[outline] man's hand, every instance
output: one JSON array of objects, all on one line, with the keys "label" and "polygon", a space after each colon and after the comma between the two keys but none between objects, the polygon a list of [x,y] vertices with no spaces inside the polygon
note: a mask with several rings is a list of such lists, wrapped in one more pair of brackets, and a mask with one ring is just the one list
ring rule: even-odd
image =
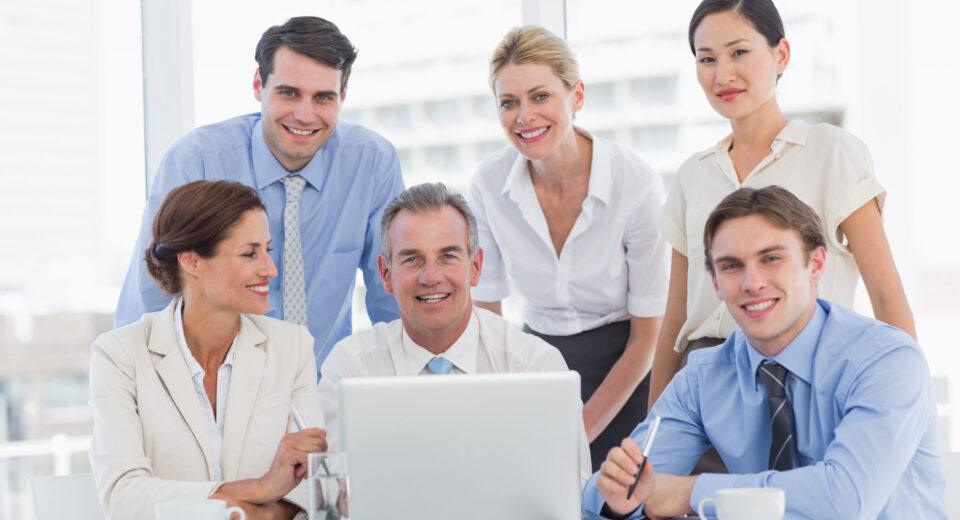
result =
[{"label": "man's hand", "polygon": [[283,497],[293,489],[307,474],[307,461],[310,453],[327,451],[326,431],[319,428],[309,428],[301,431],[285,435],[281,440],[275,457],[269,470],[258,480],[259,496],[255,503],[265,503],[275,501]]},{"label": "man's hand", "polygon": [[625,515],[634,511],[653,493],[656,480],[656,476],[651,464],[646,465],[639,481],[631,496],[627,497],[628,489],[633,485],[640,467],[644,459],[640,449],[632,438],[628,437],[622,441],[621,446],[611,449],[606,460],[601,464],[598,481],[598,490],[603,497],[608,507],[617,514]]}]

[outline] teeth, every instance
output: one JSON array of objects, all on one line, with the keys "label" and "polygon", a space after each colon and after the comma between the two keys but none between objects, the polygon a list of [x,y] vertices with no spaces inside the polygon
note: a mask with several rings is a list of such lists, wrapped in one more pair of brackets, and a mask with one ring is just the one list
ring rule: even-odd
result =
[{"label": "teeth", "polygon": [[284,127],[288,129],[287,130],[296,135],[305,136],[313,134],[315,132],[312,130],[301,130],[289,127]]},{"label": "teeth", "polygon": [[764,310],[770,307],[775,302],[772,300],[768,300],[757,304],[749,305],[744,306],[748,311],[755,312]]},{"label": "teeth", "polygon": [[268,287],[267,285],[264,285],[260,286],[247,286],[248,289],[255,292],[264,293],[268,292]]},{"label": "teeth", "polygon": [[447,294],[434,294],[430,295],[424,295],[416,297],[422,301],[429,301],[427,302],[437,301],[441,300],[447,297]]},{"label": "teeth", "polygon": [[547,129],[547,127],[544,127],[537,130],[528,133],[520,132],[521,137],[525,139],[530,139],[542,135]]}]

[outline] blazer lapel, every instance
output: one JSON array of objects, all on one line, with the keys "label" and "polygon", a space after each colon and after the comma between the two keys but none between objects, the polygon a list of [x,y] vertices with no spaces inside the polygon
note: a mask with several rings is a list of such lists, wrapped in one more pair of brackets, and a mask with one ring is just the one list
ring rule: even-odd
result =
[{"label": "blazer lapel", "polygon": [[261,381],[265,367],[266,354],[262,347],[267,340],[267,336],[247,317],[241,314],[241,327],[235,348],[229,392],[224,419],[223,448],[222,454],[224,479],[229,481],[237,478],[240,460],[252,411],[258,395]]},{"label": "blazer lapel", "polygon": [[173,314],[176,309],[177,297],[155,320],[151,329],[148,347],[150,351],[162,356],[161,360],[155,364],[155,369],[184,420],[193,434],[202,451],[207,467],[208,479],[213,480],[212,467],[212,448],[209,441],[210,432],[203,418],[198,397],[184,358],[177,344]]}]

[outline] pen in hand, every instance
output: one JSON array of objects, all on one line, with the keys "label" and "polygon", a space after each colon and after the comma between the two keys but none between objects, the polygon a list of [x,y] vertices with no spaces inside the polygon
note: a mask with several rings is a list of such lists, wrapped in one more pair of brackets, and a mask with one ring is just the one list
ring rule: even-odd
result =
[{"label": "pen in hand", "polygon": [[661,416],[654,416],[653,423],[648,431],[641,451],[644,458],[640,466],[634,481],[628,489],[626,497],[629,500],[634,492],[640,480],[641,476],[649,458],[650,451],[661,420]]},{"label": "pen in hand", "polygon": [[[307,428],[298,410],[295,405],[291,402],[291,416],[297,431],[301,431]],[[321,459],[320,463],[324,471],[327,475],[331,475],[327,465],[325,460]]]}]

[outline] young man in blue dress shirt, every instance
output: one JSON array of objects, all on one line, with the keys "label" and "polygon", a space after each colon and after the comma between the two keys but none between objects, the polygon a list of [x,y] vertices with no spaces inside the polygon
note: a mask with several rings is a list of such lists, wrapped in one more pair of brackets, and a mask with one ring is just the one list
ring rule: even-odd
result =
[{"label": "young man in blue dress shirt", "polygon": [[143,252],[149,242],[153,217],[167,193],[175,187],[197,179],[233,180],[255,188],[266,205],[273,244],[272,255],[280,273],[269,283],[270,316],[306,324],[314,337],[318,368],[334,343],[351,334],[351,303],[357,267],[364,271],[367,310],[372,322],[391,321],[399,316],[394,299],[384,292],[378,276],[379,220],[385,205],[403,189],[399,160],[393,145],[366,128],[338,121],[357,50],[332,22],[316,17],[298,17],[266,30],[258,44],[255,55],[258,65],[253,81],[254,95],[261,104],[261,112],[198,128],[180,139],[164,156],[150,191],[135,252],[123,286],[115,317],[117,327],[139,319],[141,314],[163,308],[169,299],[147,274]]},{"label": "young man in blue dress shirt", "polygon": [[[786,493],[786,518],[853,519],[946,518],[943,508],[944,485],[936,436],[936,412],[926,361],[916,342],[903,331],[816,298],[816,288],[827,261],[820,220],[814,211],[784,189],[774,186],[759,189],[743,188],[725,198],[708,218],[704,234],[705,261],[718,295],[741,328],[720,346],[691,353],[687,366],[674,378],[647,417],[662,416],[662,423],[638,486],[629,499],[627,491],[644,459],[636,445],[647,433],[650,421],[640,424],[619,448],[614,448],[584,489],[583,506],[588,515],[615,519],[662,518],[692,512],[700,501],[724,487],[781,487]],[[716,448],[730,474],[687,475],[710,444]]]}]

